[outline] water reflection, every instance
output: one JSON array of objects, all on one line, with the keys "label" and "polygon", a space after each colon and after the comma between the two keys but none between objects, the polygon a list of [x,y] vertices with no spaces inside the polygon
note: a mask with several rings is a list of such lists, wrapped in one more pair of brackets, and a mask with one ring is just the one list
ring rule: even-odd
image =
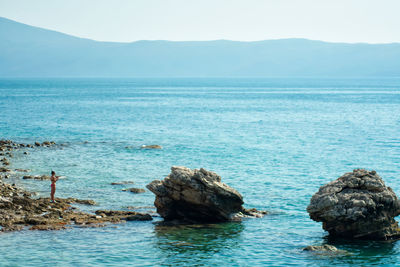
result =
[{"label": "water reflection", "polygon": [[239,246],[241,233],[245,226],[239,222],[228,222],[230,223],[208,224],[194,224],[178,225],[156,224],[154,228],[156,239],[156,246],[163,255],[169,264],[177,264],[185,262],[187,264],[188,259],[193,260],[194,265],[198,260],[211,258],[216,253],[221,253],[226,249],[231,250],[231,249]]}]

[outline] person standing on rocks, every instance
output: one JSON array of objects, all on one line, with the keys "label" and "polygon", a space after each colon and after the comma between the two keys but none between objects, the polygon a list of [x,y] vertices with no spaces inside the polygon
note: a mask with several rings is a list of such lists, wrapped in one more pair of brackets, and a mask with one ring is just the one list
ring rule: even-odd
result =
[{"label": "person standing on rocks", "polygon": [[50,176],[51,184],[51,193],[50,195],[52,204],[53,203],[55,203],[54,197],[56,189],[56,183],[58,180],[60,176],[56,176],[54,171],[51,171],[51,178]]}]

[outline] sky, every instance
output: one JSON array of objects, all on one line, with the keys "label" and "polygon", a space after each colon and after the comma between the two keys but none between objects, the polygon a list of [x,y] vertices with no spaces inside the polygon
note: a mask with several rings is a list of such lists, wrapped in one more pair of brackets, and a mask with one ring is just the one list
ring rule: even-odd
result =
[{"label": "sky", "polygon": [[385,43],[400,42],[400,0],[240,0],[85,0],[0,0],[0,16],[30,25],[58,31],[72,35],[101,41],[130,42],[140,40],[162,40],[185,41],[226,39],[228,40],[251,41],[286,38],[304,38],[331,42],[364,43]]}]

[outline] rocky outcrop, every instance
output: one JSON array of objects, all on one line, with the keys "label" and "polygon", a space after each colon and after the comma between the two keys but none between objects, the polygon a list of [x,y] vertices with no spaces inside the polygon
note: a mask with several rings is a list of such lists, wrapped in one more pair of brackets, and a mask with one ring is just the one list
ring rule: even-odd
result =
[{"label": "rocky outcrop", "polygon": [[21,148],[30,148],[42,146],[49,147],[55,145],[57,144],[53,141],[45,141],[42,143],[36,141],[34,144],[26,144],[13,142],[12,140],[0,140],[0,151],[10,151]]},{"label": "rocky outcrop", "polygon": [[393,218],[400,214],[400,202],[396,195],[390,187],[386,187],[380,176],[374,171],[369,171],[362,169],[356,169],[321,187],[317,193],[312,198],[310,204],[307,209],[311,219],[323,223],[323,229],[327,231],[333,236],[340,236],[350,238],[358,238],[378,240],[383,240],[396,239],[400,238],[400,230],[398,224]]},{"label": "rocky outcrop", "polygon": [[221,177],[215,173],[202,169],[198,170],[196,169],[192,170],[185,167],[171,167],[171,173],[162,181],[156,180],[147,185],[147,188],[156,195],[155,204],[158,213],[166,220],[182,220],[192,222],[217,222],[230,220],[239,214],[243,215],[250,214],[243,207],[243,201],[242,197],[236,190],[221,182]]},{"label": "rocky outcrop", "polygon": [[105,223],[117,223],[122,221],[135,220],[141,221],[144,220],[152,220],[152,217],[148,214],[130,211],[97,211],[93,214],[82,212],[70,205],[72,204],[93,205],[97,204],[92,200],[82,200],[74,198],[70,198],[64,199],[60,198],[56,198],[56,203],[50,203],[50,198],[44,198],[34,199],[30,197],[30,193],[19,188],[14,185],[10,185],[5,183],[0,180],[0,231],[15,231],[27,228],[31,230],[59,230],[74,226],[85,227],[92,227],[105,226]]},{"label": "rocky outcrop", "polygon": [[14,142],[10,140],[0,140],[0,151],[11,151],[15,149],[17,149],[21,147],[25,147],[27,145],[23,144],[19,144]]}]

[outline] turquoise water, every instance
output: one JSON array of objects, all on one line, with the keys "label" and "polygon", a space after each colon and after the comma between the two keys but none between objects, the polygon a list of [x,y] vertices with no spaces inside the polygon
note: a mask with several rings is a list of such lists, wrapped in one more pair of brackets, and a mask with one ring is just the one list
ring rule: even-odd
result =
[{"label": "turquoise water", "polygon": [[[144,188],[151,180],[165,178],[173,165],[210,169],[221,175],[224,182],[235,188],[244,196],[245,207],[270,211],[270,215],[260,219],[251,219],[238,223],[165,227],[153,222],[134,222],[91,229],[74,228],[63,231],[37,232],[28,231],[0,234],[0,266],[58,266],[195,265],[200,266],[221,265],[244,266],[258,265],[273,266],[304,265],[314,266],[381,265],[394,265],[400,262],[400,247],[398,242],[390,243],[332,240],[327,237],[320,224],[309,219],[306,208],[312,195],[322,185],[355,168],[375,169],[395,192],[400,194],[400,79],[365,79],[49,79],[36,79],[0,80],[0,138],[29,143],[36,141],[53,140],[65,146],[28,149],[29,156],[17,151],[12,159],[12,167],[32,169],[32,174],[47,174],[52,169],[68,177],[57,184],[57,196],[95,199],[100,205],[82,209],[90,211],[97,209],[125,209],[132,206],[143,211],[154,211],[152,193],[136,194],[121,191],[125,186],[110,186],[111,181],[134,180],[134,187]],[[329,243],[352,253],[346,256],[322,256],[300,251],[303,246]],[[50,193],[48,181],[11,180],[45,197]],[[157,144],[163,146],[163,150],[140,150],[140,145]]]}]

